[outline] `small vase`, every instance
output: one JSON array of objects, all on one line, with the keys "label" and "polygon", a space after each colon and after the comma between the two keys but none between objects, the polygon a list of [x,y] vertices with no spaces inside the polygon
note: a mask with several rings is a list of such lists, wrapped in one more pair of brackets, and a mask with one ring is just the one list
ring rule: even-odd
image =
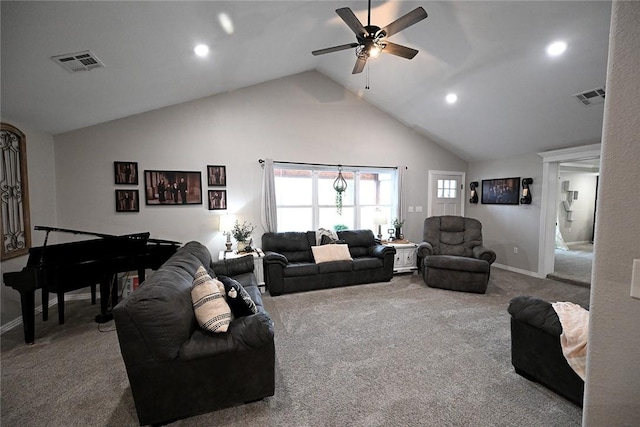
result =
[{"label": "small vase", "polygon": [[237,251],[240,252],[244,252],[247,246],[247,242],[243,241],[238,241],[237,244]]},{"label": "small vase", "polygon": [[395,231],[394,240],[400,240],[402,239],[401,228],[395,228]]}]

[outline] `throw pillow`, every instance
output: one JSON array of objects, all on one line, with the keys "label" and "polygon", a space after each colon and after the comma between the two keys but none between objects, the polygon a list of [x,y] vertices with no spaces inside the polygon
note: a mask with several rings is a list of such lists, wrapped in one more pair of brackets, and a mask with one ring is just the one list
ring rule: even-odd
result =
[{"label": "throw pillow", "polygon": [[209,275],[204,267],[200,266],[197,271],[194,279],[192,283],[191,294],[193,306],[196,318],[200,327],[208,331],[216,333],[222,333],[227,331],[231,318],[231,310],[213,279]]},{"label": "throw pillow", "polygon": [[251,297],[238,281],[226,276],[218,276],[218,278],[223,284],[227,294],[227,302],[234,316],[239,317],[246,316],[258,313],[258,310],[254,302]]},{"label": "throw pillow", "polygon": [[349,251],[347,244],[328,244],[330,245],[316,246],[311,247],[316,264],[317,263],[322,263],[336,261],[348,261],[352,260]]}]

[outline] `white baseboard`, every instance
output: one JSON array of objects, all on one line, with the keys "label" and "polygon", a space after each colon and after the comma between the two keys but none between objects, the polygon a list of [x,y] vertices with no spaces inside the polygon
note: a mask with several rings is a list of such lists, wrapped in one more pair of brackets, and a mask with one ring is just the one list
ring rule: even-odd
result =
[{"label": "white baseboard", "polygon": [[509,266],[503,265],[498,263],[494,263],[491,265],[501,269],[514,272],[532,277],[540,278],[540,277],[537,272],[534,272]]},{"label": "white baseboard", "polygon": [[[0,335],[22,324],[22,316],[19,317],[5,324],[0,327]],[[64,301],[87,300],[91,300],[91,293],[83,293],[81,294],[64,294]],[[50,308],[57,305],[57,296],[56,298],[50,299],[48,303],[48,307]],[[34,314],[36,315],[41,314],[44,306],[40,305],[35,307]],[[99,290],[96,295],[96,299],[99,299]]]}]

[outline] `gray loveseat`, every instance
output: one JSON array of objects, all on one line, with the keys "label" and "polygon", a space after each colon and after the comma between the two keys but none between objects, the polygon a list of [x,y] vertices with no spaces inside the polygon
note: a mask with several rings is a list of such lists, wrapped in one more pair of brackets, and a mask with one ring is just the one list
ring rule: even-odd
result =
[{"label": "gray loveseat", "polygon": [[[274,394],[274,376],[275,356],[273,323],[264,309],[253,271],[254,265],[252,256],[212,263],[208,249],[200,243],[190,242],[181,248],[129,297],[119,303],[113,310],[122,356],[125,364],[140,424],[159,424],[263,398]],[[222,275],[234,278],[243,286],[258,308],[258,313],[233,319],[226,333],[208,333],[198,326],[194,313],[191,296],[191,285],[197,270],[202,264],[211,276]]]},{"label": "gray loveseat", "polygon": [[358,284],[388,281],[392,279],[395,254],[395,248],[378,243],[371,230],[344,230],[337,233],[339,240],[348,245],[348,249],[353,260],[345,261],[335,261],[317,264],[313,258],[312,247],[317,245],[316,231],[299,232],[265,233],[262,237],[262,250],[266,253],[263,261],[266,286],[272,296],[288,293]]}]

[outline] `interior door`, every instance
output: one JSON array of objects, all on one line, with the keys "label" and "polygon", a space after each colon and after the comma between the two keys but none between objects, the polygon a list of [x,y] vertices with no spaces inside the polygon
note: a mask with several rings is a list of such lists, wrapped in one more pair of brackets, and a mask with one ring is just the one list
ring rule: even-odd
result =
[{"label": "interior door", "polygon": [[429,204],[427,212],[429,216],[453,215],[464,216],[464,205],[463,201],[464,191],[464,180],[465,174],[462,172],[453,172],[429,171]]}]

